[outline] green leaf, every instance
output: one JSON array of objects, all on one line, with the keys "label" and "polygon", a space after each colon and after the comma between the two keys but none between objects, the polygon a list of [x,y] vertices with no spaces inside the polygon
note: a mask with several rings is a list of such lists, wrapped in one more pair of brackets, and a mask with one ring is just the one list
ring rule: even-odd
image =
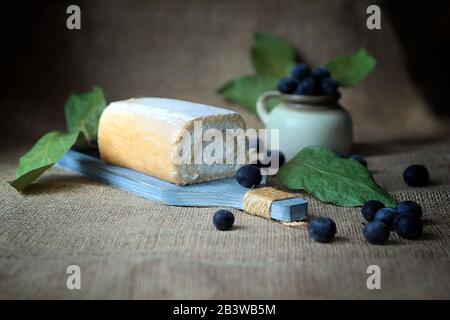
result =
[{"label": "green leaf", "polygon": [[94,86],[91,92],[89,92],[78,94],[72,94],[66,102],[65,105],[65,114],[67,127],[69,132],[75,132],[82,131],[88,142],[89,141],[96,139],[98,130],[99,120],[103,110],[106,106],[106,101],[102,89],[96,86]]},{"label": "green leaf", "polygon": [[245,76],[232,80],[227,83],[218,90],[217,93],[229,100],[237,103],[255,113],[256,113],[256,99],[264,92],[276,88],[278,79],[276,77],[259,75],[245,75]]},{"label": "green leaf", "polygon": [[364,49],[360,49],[358,52],[350,56],[344,56],[338,57],[332,60],[325,65],[330,71],[333,78],[338,82],[340,86],[344,87],[348,87],[353,86],[357,84],[369,75],[369,74],[374,68],[376,64],[376,60]]},{"label": "green leaf", "polygon": [[254,33],[254,45],[251,50],[251,58],[254,69],[258,74],[273,76],[279,78],[288,75],[292,67],[295,63],[295,51],[290,43],[278,37],[269,34],[259,33]]},{"label": "green leaf", "polygon": [[376,184],[366,167],[352,159],[344,159],[339,157],[333,152],[325,148],[317,146],[305,147],[294,158],[281,168],[278,174],[278,179],[284,184],[291,189],[303,189],[318,199],[324,202],[346,207],[361,206],[368,200],[379,200],[389,207],[395,207],[395,201],[389,194]]},{"label": "green leaf", "polygon": [[66,133],[57,131],[53,131],[44,135],[25,155],[20,158],[19,165],[16,172],[16,179],[8,182],[17,190],[22,191],[44,172],[63,157],[66,152],[76,143],[80,134],[79,132],[71,133]]}]

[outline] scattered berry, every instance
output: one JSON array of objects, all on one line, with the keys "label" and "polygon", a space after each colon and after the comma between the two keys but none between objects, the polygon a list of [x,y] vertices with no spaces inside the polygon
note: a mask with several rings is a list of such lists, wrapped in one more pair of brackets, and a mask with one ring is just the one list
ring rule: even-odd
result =
[{"label": "scattered berry", "polygon": [[262,179],[262,176],[260,170],[257,166],[253,165],[246,165],[242,167],[237,171],[236,178],[237,182],[244,187],[249,188],[255,187],[259,185]]},{"label": "scattered berry", "polygon": [[291,74],[292,78],[293,78],[298,81],[301,80],[306,77],[309,76],[310,72],[310,68],[305,64],[296,64],[292,69]]},{"label": "scattered berry", "polygon": [[281,151],[275,150],[271,152],[271,159],[275,158],[273,157],[278,157],[278,167],[280,167],[284,165],[285,161],[286,160],[284,155]]},{"label": "scattered berry", "polygon": [[297,86],[297,82],[293,79],[289,77],[284,77],[286,78],[282,78],[278,83],[278,87],[277,87],[280,92],[286,94],[290,94],[294,92],[296,90]]},{"label": "scattered berry", "polygon": [[413,201],[403,201],[398,204],[396,209],[398,213],[398,214],[407,213],[413,214],[417,215],[418,219],[422,217],[422,209],[420,206],[420,205]]},{"label": "scattered berry", "polygon": [[285,162],[285,158],[284,154],[280,151],[276,150],[272,151],[270,149],[267,153],[267,158],[271,159],[270,160],[267,164],[263,164],[258,158],[256,166],[260,167],[269,167],[272,165],[272,161],[273,157],[278,157],[278,168],[280,168]]},{"label": "scattered berry", "polygon": [[367,162],[364,157],[360,155],[354,154],[355,155],[351,155],[350,158],[357,161],[364,166],[368,167],[367,166]]},{"label": "scattered berry", "polygon": [[332,150],[338,158],[342,158],[343,156],[340,152],[333,150]]},{"label": "scattered berry", "polygon": [[[262,168],[270,167],[271,165],[271,150],[267,150],[266,152],[258,153],[258,157],[256,165],[257,167]],[[260,162],[263,158],[265,163]]]},{"label": "scattered berry", "polygon": [[392,229],[394,220],[397,214],[397,213],[396,209],[392,208],[381,208],[375,213],[374,220],[376,221],[380,221],[384,223],[391,229]]},{"label": "scattered berry", "polygon": [[406,213],[401,213],[403,214],[398,214],[394,220],[394,225],[393,223],[394,230],[397,234],[403,238],[408,239],[415,239],[419,238],[422,233],[423,229],[423,223],[421,219],[414,214]]},{"label": "scattered berry", "polygon": [[234,220],[234,215],[230,211],[224,210],[218,210],[213,216],[213,223],[216,228],[216,229],[221,230],[223,231],[228,230],[233,226]]},{"label": "scattered berry", "polygon": [[363,234],[365,238],[369,243],[374,244],[381,245],[385,244],[389,237],[390,231],[388,226],[382,222],[380,221],[375,221],[367,223],[363,229]]},{"label": "scattered berry", "polygon": [[257,138],[251,139],[249,141],[249,148],[252,149],[256,149],[256,151],[258,154],[261,148],[264,144],[264,143],[259,137],[255,137]]},{"label": "scattered berry", "polygon": [[375,200],[368,200],[363,206],[361,210],[361,212],[364,218],[369,222],[374,220],[375,213],[379,210],[379,209],[384,208],[384,204],[382,202]]},{"label": "scattered berry", "polygon": [[317,67],[311,72],[311,76],[317,79],[322,79],[330,77],[330,73],[328,69],[324,67]]},{"label": "scattered berry", "polygon": [[403,176],[404,180],[408,185],[416,187],[420,187],[424,186],[428,183],[429,179],[429,173],[426,167],[422,165],[419,165],[415,164],[417,165],[412,165],[405,169]]},{"label": "scattered berry", "polygon": [[317,86],[315,80],[311,77],[307,77],[300,81],[295,92],[295,94],[300,95],[316,95],[317,93]]},{"label": "scattered berry", "polygon": [[319,218],[313,219],[309,225],[308,229],[309,235],[313,240],[324,243],[330,242],[336,233],[336,226],[335,222],[331,219],[326,217],[321,217]]},{"label": "scattered berry", "polygon": [[257,166],[259,168],[266,168],[271,166],[271,162],[269,159],[269,162],[265,164],[260,161],[260,159],[258,159],[256,164],[254,165]]},{"label": "scattered berry", "polygon": [[321,88],[323,92],[323,94],[328,95],[332,95],[336,93],[337,91],[338,85],[337,81],[331,78],[325,78],[321,80],[320,85],[321,83]]}]

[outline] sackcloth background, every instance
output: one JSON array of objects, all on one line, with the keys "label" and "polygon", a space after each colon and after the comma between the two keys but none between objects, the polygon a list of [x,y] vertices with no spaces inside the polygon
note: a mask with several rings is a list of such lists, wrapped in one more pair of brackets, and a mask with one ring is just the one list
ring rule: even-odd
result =
[{"label": "sackcloth background", "polygon": [[[449,40],[449,3],[445,1],[426,2],[325,0],[313,1],[204,1],[200,0],[150,1],[127,1],[77,1],[82,10],[82,31],[68,31],[65,26],[67,1],[16,1],[5,4],[1,12],[0,31],[3,40],[0,61],[1,74],[0,121],[2,135],[0,149],[0,299],[277,299],[350,298],[450,299],[450,184],[449,95],[447,77]],[[329,216],[335,220],[338,228],[337,238],[331,244],[320,244],[309,240],[306,230],[291,228],[234,210],[236,218],[234,231],[218,232],[210,225],[214,208],[171,207],[137,197],[54,168],[46,173],[23,194],[16,193],[5,181],[13,178],[19,156],[47,131],[64,128],[63,103],[71,92],[88,90],[94,83],[102,86],[109,101],[144,95],[184,99],[230,108],[241,112],[249,127],[263,127],[256,116],[234,104],[222,100],[215,92],[226,80],[251,72],[249,52],[254,31],[268,32],[281,36],[295,44],[303,61],[317,66],[337,55],[349,54],[364,46],[379,61],[375,72],[359,86],[344,91],[341,102],[351,113],[354,123],[354,151],[365,156],[377,182],[399,200],[415,200],[423,206],[425,223],[423,238],[414,242],[392,236],[387,246],[371,246],[364,240],[361,231],[363,221],[357,208],[345,208],[327,205],[308,197],[311,216]],[[431,184],[423,188],[408,188],[401,178],[404,168],[413,163],[422,163],[430,169]],[[370,31],[365,26],[367,5],[377,3],[382,9],[382,30]],[[382,269],[382,290],[368,290],[366,268],[374,263]],[[82,290],[68,290],[66,268],[72,264],[80,265]]]}]

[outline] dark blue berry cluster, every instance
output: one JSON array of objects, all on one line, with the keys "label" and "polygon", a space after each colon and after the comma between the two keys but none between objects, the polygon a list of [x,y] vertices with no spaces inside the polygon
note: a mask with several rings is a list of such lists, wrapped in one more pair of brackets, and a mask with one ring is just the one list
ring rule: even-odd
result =
[{"label": "dark blue berry cluster", "polygon": [[363,234],[366,240],[373,244],[385,244],[389,237],[391,230],[395,231],[400,237],[407,239],[416,239],[420,237],[423,231],[422,212],[422,208],[416,203],[412,201],[404,201],[399,203],[396,208],[386,208],[380,201],[370,200],[365,203],[361,210],[363,216],[368,222],[363,229]]},{"label": "dark blue berry cluster", "polygon": [[297,64],[292,68],[290,77],[286,77],[281,79],[278,84],[278,90],[282,93],[286,94],[305,95],[313,96],[324,95],[333,95],[337,93],[338,87],[337,81],[332,78],[328,69],[324,67],[319,67],[311,71],[311,69],[305,64]]}]

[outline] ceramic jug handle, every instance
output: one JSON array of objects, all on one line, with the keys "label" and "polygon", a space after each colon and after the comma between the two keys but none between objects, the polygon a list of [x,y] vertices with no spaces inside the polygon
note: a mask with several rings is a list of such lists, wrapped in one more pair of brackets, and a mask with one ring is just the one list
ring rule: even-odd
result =
[{"label": "ceramic jug handle", "polygon": [[279,97],[280,93],[277,91],[267,91],[259,96],[259,97],[256,104],[256,110],[259,117],[264,124],[267,125],[268,120],[269,116],[269,112],[267,110],[266,105],[268,100],[272,98]]}]

